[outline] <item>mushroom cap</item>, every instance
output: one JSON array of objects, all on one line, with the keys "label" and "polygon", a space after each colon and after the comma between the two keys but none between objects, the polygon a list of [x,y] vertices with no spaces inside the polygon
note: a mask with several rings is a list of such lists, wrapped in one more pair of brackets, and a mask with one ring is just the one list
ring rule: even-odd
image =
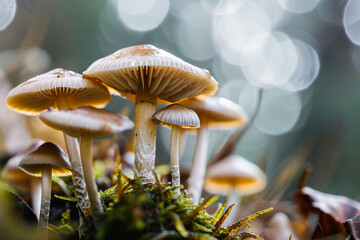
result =
[{"label": "mushroom cap", "polygon": [[39,139],[34,139],[30,145],[29,147],[28,147],[20,153],[9,159],[3,169],[1,174],[1,178],[8,184],[13,187],[22,190],[29,190],[31,187],[31,178],[33,178],[34,177],[27,174],[18,167],[19,163],[22,159],[25,156],[29,153],[37,149],[40,145],[44,143],[45,142]]},{"label": "mushroom cap", "polygon": [[187,98],[202,95],[207,96],[214,95],[218,89],[218,83],[210,74],[207,70],[199,68],[188,63],[163,50],[151,45],[139,45],[121,49],[110,55],[95,61],[84,73],[84,77],[98,79],[117,91],[122,95],[127,98],[134,101],[136,94],[145,89],[152,95],[157,97],[165,102],[175,102]]},{"label": "mushroom cap", "polygon": [[155,113],[152,118],[155,123],[162,125],[166,125],[164,126],[170,127],[174,125],[183,128],[199,128],[200,126],[200,121],[197,115],[194,111],[183,106],[178,104],[171,104],[173,105],[169,105]]},{"label": "mushroom cap", "polygon": [[227,195],[231,193],[235,193],[243,195],[248,195],[256,193],[264,189],[266,185],[266,177],[262,170],[256,165],[252,163],[240,156],[236,155],[230,155],[225,158],[219,162],[209,166],[207,172],[204,185],[204,189],[208,192],[214,194],[220,194]]},{"label": "mushroom cap", "polygon": [[21,169],[30,175],[35,176],[42,176],[42,170],[49,167],[52,168],[52,174],[59,176],[70,175],[72,168],[68,158],[63,150],[57,145],[50,142],[46,142],[40,146],[34,151],[28,154],[20,161],[19,166]]},{"label": "mushroom cap", "polygon": [[110,135],[133,128],[134,124],[128,117],[92,107],[86,106],[75,109],[69,110],[52,110],[40,113],[40,118],[43,122],[49,126],[62,131],[69,135],[73,137],[79,137],[82,135],[90,135],[93,137],[101,137]]},{"label": "mushroom cap", "polygon": [[248,117],[245,111],[239,105],[228,99],[220,97],[209,97],[201,99],[199,98],[195,98],[187,99],[178,103],[182,105],[195,111],[200,119],[201,124],[205,124],[211,127],[229,128],[242,126],[248,122]]},{"label": "mushroom cap", "polygon": [[57,108],[55,97],[59,95],[66,95],[68,98],[69,105],[73,108],[85,105],[102,106],[111,100],[111,95],[105,86],[101,83],[97,81],[85,79],[80,74],[63,69],[58,68],[30,79],[11,90],[6,100],[9,107],[14,110],[24,114],[31,115],[37,114],[49,108],[50,107]]}]

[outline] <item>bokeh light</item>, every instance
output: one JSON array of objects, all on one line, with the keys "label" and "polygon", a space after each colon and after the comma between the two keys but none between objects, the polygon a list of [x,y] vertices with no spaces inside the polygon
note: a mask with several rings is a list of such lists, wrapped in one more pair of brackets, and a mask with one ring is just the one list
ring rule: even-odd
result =
[{"label": "bokeh light", "polygon": [[243,66],[243,70],[245,75],[249,81],[261,87],[265,87],[277,85],[287,82],[295,70],[298,63],[298,56],[294,45],[292,41],[286,34],[279,32],[274,32],[268,40],[264,45],[263,51],[261,55],[257,60],[252,63],[248,65]]},{"label": "bokeh light", "polygon": [[[105,55],[116,50],[118,45],[118,44],[131,45],[139,41],[140,38],[142,37],[141,32],[128,30],[126,26],[122,23],[123,22],[119,23],[117,15],[118,14],[117,9],[117,0],[109,0],[106,5],[102,10],[100,14],[98,33],[97,35],[99,44]],[[126,34],[123,33],[126,32]]]},{"label": "bokeh light", "polygon": [[190,0],[174,0],[176,1],[171,1],[170,8],[170,12],[169,10],[170,15],[181,18],[182,13],[181,15],[183,9],[185,8],[190,4],[194,3],[196,1]]},{"label": "bokeh light", "polygon": [[203,9],[201,5],[197,2],[193,2],[182,9],[174,27],[175,35],[175,40],[181,52],[187,57],[194,60],[199,61],[204,61],[212,58],[215,54],[215,53],[211,37],[211,33],[210,29],[211,27],[212,15]]},{"label": "bokeh light", "polygon": [[51,64],[51,58],[47,51],[41,48],[35,47],[33,48],[29,48],[26,52],[25,56],[24,57],[24,66],[27,71],[38,74],[46,71],[50,68]]},{"label": "bokeh light", "polygon": [[236,12],[231,14],[214,16],[213,27],[213,38],[216,44],[218,52],[229,62],[236,65],[245,65],[250,63],[257,59],[258,56],[262,54],[264,44],[270,36],[271,24],[270,20],[267,14],[261,6],[255,2],[251,1],[246,1]]},{"label": "bokeh light", "polygon": [[158,27],[160,25],[167,15],[169,10],[169,0],[134,0],[130,1],[124,0],[118,0],[117,5],[118,17],[128,28],[139,31],[148,31]]},{"label": "bokeh light", "polygon": [[271,22],[272,28],[275,29],[278,25],[279,24],[283,23],[283,19],[285,11],[284,10],[276,1],[277,0],[262,1],[264,0],[253,0],[256,2],[265,10]]},{"label": "bokeh light", "polygon": [[360,1],[356,0],[349,0],[346,6],[344,11],[343,24],[344,24],[346,33],[353,43],[357,44],[358,46],[360,43],[360,13],[359,15],[360,9]]},{"label": "bokeh light", "polygon": [[289,91],[297,91],[305,89],[309,87],[317,77],[319,73],[320,69],[320,63],[319,58],[316,52],[312,47],[305,43],[299,40],[293,40],[296,47],[297,57],[298,55],[298,60],[296,68],[292,75],[287,82],[284,83],[279,86],[281,89]]},{"label": "bokeh light", "polygon": [[274,88],[275,89],[269,89],[264,92],[263,100],[257,117],[254,122],[256,127],[261,131],[268,134],[273,135],[278,135],[287,133],[292,130],[296,123],[300,115],[302,106],[301,101],[297,93],[291,93]]},{"label": "bokeh light", "polygon": [[284,10],[285,10],[292,13],[300,14],[305,13],[311,11],[319,4],[320,0],[300,0],[302,1],[296,0],[278,0],[278,2]]},{"label": "bokeh light", "polygon": [[2,71],[8,67],[11,63],[11,60],[14,59],[17,53],[17,51],[12,49],[10,50],[5,50],[0,52],[0,68],[2,68]]},{"label": "bokeh light", "polygon": [[16,10],[16,1],[14,0],[3,0],[1,1],[0,2],[0,31],[4,29],[11,23],[15,16]]},{"label": "bokeh light", "polygon": [[241,80],[241,79],[245,79],[245,77],[241,68],[241,67],[238,66],[230,63],[220,55],[214,58],[212,64],[212,73],[220,84],[224,84],[228,81],[231,81],[236,79]]},{"label": "bokeh light", "polygon": [[259,99],[259,88],[251,84],[244,80],[243,81],[239,80],[233,80],[235,81],[230,81],[222,85],[222,86],[217,94],[218,97],[222,97],[227,98],[240,105],[245,111],[249,116],[251,116],[255,110],[257,103]]},{"label": "bokeh light", "polygon": [[246,0],[200,0],[200,2],[204,8],[212,14],[221,15],[231,14],[237,11],[242,5]]}]

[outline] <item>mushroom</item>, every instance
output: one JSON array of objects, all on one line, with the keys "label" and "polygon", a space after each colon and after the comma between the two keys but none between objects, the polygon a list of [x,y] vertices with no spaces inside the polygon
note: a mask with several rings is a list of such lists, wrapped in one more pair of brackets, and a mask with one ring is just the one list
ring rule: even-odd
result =
[{"label": "mushroom", "polygon": [[[178,104],[172,104],[158,111],[154,114],[152,118],[157,124],[164,125],[171,128],[171,166],[172,186],[176,187],[180,186],[180,178],[179,159],[180,155],[179,151],[180,143],[179,145],[180,132],[180,128],[200,128],[200,121],[196,113],[192,110]],[[180,194],[180,189],[176,189],[176,193]]]},{"label": "mushroom", "polygon": [[111,135],[129,129],[133,128],[133,122],[127,117],[117,114],[87,106],[71,110],[47,111],[40,114],[40,119],[49,126],[62,131],[73,137],[80,137],[80,146],[81,158],[84,171],[85,181],[90,200],[92,211],[96,221],[100,218],[103,213],[103,209],[98,195],[98,191],[92,166],[92,142],[94,137],[102,137]]},{"label": "mushroom", "polygon": [[41,206],[39,222],[39,228],[46,229],[48,225],[49,214],[50,210],[51,190],[51,175],[67,175],[71,174],[71,166],[69,161],[63,150],[59,146],[55,144],[50,142],[46,142],[40,146],[34,151],[28,154],[20,161],[19,166],[21,169],[30,175],[35,176],[41,176],[41,188],[42,192],[41,197]]},{"label": "mushroom", "polygon": [[[213,164],[208,167],[204,185],[204,189],[208,192],[214,194],[219,194],[228,196],[229,204],[236,203],[240,203],[241,196],[254,194],[260,192],[265,188],[267,180],[266,181],[266,176],[262,170],[255,164],[238,155],[231,155],[226,157],[218,162]],[[228,223],[232,221],[229,217]],[[237,211],[234,208],[233,211]]]},{"label": "mushroom", "polygon": [[155,157],[156,124],[151,119],[153,114],[156,112],[158,99],[167,102],[176,102],[184,99],[201,95],[207,96],[216,94],[218,88],[218,84],[214,78],[212,78],[208,71],[194,66],[182,60],[163,50],[150,45],[139,45],[122,49],[108,56],[94,62],[84,73],[84,78],[98,79],[110,87],[129,99],[135,101],[134,137],[135,159],[135,174],[141,178],[142,183],[154,183],[152,171],[154,167]]},{"label": "mushroom", "polygon": [[198,130],[197,141],[190,174],[188,181],[188,190],[192,197],[194,203],[197,204],[201,196],[201,195],[206,168],[208,145],[208,128],[211,127],[223,128],[238,127],[247,123],[248,119],[247,115],[239,105],[225,98],[211,97],[202,99],[196,98],[189,99],[178,103],[195,111],[199,117],[201,126]]},{"label": "mushroom", "polygon": [[[58,68],[30,79],[11,90],[6,100],[9,107],[18,112],[29,115],[37,114],[49,108],[67,109],[74,108],[85,105],[97,106],[101,106],[110,101],[111,97],[106,87],[97,81],[85,79],[79,74],[63,69]],[[88,196],[85,190],[84,176],[80,158],[80,151],[77,139],[64,134],[65,141],[70,160],[73,170],[73,180],[76,192],[77,203],[86,218],[89,214]]]},{"label": "mushroom", "polygon": [[36,115],[49,108],[62,109],[76,108],[81,106],[88,105],[98,107],[102,106],[111,100],[111,97],[106,87],[102,84],[96,81],[85,79],[79,74],[68,70],[58,68],[37,76],[22,83],[10,91],[7,97],[6,101],[9,107],[13,110],[26,115]]},{"label": "mushroom", "polygon": [[33,151],[37,149],[40,145],[45,142],[39,139],[34,139],[30,145],[24,150],[20,153],[9,159],[3,169],[1,175],[2,179],[8,184],[12,187],[17,189],[31,192],[31,202],[33,210],[38,219],[40,214],[41,196],[41,182],[40,178],[29,175],[25,173],[18,167],[19,163],[24,156]]}]

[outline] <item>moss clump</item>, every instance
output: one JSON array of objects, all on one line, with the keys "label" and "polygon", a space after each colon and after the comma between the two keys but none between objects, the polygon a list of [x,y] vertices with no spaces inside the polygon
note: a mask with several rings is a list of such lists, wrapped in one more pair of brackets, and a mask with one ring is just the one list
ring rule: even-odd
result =
[{"label": "moss clump", "polygon": [[[96,235],[96,239],[100,240],[123,239],[214,239],[244,239],[248,238],[257,239],[262,239],[252,233],[252,229],[248,222],[263,213],[270,211],[271,209],[264,210],[241,220],[226,228],[222,228],[222,224],[235,204],[231,206],[224,212],[226,202],[219,207],[215,214],[211,215],[206,212],[206,207],[216,201],[216,196],[211,197],[199,205],[191,205],[192,201],[190,197],[185,191],[180,194],[175,193],[177,188],[172,187],[170,183],[166,184],[161,184],[157,181],[153,184],[142,185],[139,179],[131,179],[120,172],[120,176],[117,185],[101,194],[101,198],[105,207],[106,211],[103,221],[98,227]],[[247,227],[250,232],[241,232],[243,227]]]}]

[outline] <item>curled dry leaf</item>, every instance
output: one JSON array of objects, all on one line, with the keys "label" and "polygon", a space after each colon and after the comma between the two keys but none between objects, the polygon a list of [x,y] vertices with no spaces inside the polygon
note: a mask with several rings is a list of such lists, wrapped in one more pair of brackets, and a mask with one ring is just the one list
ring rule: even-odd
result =
[{"label": "curled dry leaf", "polygon": [[356,240],[360,240],[360,215],[356,215],[358,216],[352,218],[345,221],[344,225],[348,233],[350,233],[353,239]]},{"label": "curled dry leaf", "polygon": [[319,217],[317,227],[313,235],[313,238],[330,236],[331,235],[342,232],[347,232],[343,224],[346,220],[354,217],[360,214],[360,203],[343,196],[329,194],[317,191],[309,187],[304,187],[299,191],[294,194],[294,196],[302,212],[306,217],[310,215],[310,213],[317,213]]}]

